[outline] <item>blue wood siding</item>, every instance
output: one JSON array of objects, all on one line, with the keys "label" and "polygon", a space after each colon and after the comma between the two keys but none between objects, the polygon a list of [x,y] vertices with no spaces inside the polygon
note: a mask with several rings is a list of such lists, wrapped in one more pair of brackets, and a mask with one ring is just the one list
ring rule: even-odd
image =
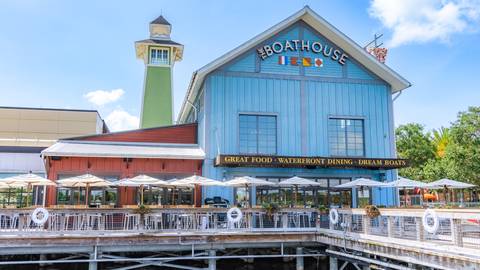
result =
[{"label": "blue wood siding", "polygon": [[[343,65],[342,65],[328,57],[325,57],[324,55],[311,52],[305,52],[303,57],[308,57],[312,59],[319,58],[323,60],[323,67],[305,67],[305,75],[310,76],[316,76],[335,77],[339,78],[343,76]],[[324,46],[328,46],[328,48],[339,48],[333,45],[324,38],[314,33],[309,29],[303,27],[304,35],[304,39],[311,41],[309,42],[320,41]]]},{"label": "blue wood siding", "polygon": [[243,56],[236,60],[230,65],[228,65],[225,69],[229,71],[234,71],[251,72],[255,72],[255,54],[251,53]]},{"label": "blue wood siding", "polygon": [[[199,113],[199,140],[206,153],[206,159],[203,166],[203,175],[220,180],[228,179],[239,175],[288,177],[295,175],[309,177],[369,177],[379,180],[383,173],[388,181],[396,177],[396,170],[387,171],[350,169],[310,169],[288,168],[234,168],[214,167],[214,159],[219,154],[239,154],[238,129],[238,117],[240,113],[272,114],[277,116],[277,154],[297,156],[329,156],[328,129],[327,120],[332,116],[364,118],[365,157],[375,158],[394,157],[393,114],[390,86],[373,76],[355,61],[348,60],[346,66],[330,60],[326,60],[323,68],[306,68],[301,73],[301,67],[278,65],[277,55],[260,62],[260,68],[256,71],[256,61],[259,61],[255,51],[250,51],[206,77],[203,89],[203,105]],[[302,39],[327,41],[301,22],[270,40]],[[393,204],[395,199],[392,190],[382,189],[374,189],[374,203],[389,205]],[[221,196],[233,202],[233,192],[231,188],[209,187],[204,189],[204,197]],[[283,55],[300,56],[298,52],[290,52]],[[307,53],[304,56],[315,58],[315,54]]]}]

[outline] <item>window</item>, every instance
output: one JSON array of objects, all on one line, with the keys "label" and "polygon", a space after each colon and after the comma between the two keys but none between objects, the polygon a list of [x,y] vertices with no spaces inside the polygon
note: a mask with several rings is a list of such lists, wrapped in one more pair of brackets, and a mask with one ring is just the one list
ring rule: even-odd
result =
[{"label": "window", "polygon": [[[350,190],[341,191],[334,188],[337,185],[350,182],[351,178],[308,178],[311,180],[319,183],[322,185],[309,187],[298,187],[298,189],[294,187],[262,186],[257,187],[255,197],[256,195],[256,204],[260,205],[264,203],[275,202],[282,206],[289,205],[303,205],[311,207],[317,207],[321,205],[326,206],[351,207],[352,198]],[[283,178],[271,177],[257,177],[267,181],[278,183],[283,180]],[[295,194],[298,190],[297,199],[295,202]]]},{"label": "window", "polygon": [[168,65],[169,63],[169,53],[168,49],[151,49],[150,54],[150,64],[163,65]]},{"label": "window", "polygon": [[253,115],[241,114],[239,117],[239,139],[240,143],[239,148],[240,153],[245,154],[260,154],[271,155],[276,154],[277,140],[276,116],[266,115]]},{"label": "window", "polygon": [[328,126],[329,138],[330,155],[335,156],[364,156],[364,124],[362,119],[352,119],[330,118]]}]

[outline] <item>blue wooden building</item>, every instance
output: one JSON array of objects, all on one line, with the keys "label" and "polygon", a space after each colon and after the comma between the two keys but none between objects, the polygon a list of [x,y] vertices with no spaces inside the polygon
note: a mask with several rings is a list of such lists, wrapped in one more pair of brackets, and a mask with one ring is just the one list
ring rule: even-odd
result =
[{"label": "blue wooden building", "polygon": [[[387,182],[396,178],[396,168],[404,166],[396,157],[392,98],[397,93],[409,87],[410,83],[306,6],[301,10],[195,72],[192,78],[178,118],[179,124],[198,121],[199,127],[198,141],[207,154],[203,166],[203,175],[220,180],[228,180],[236,176],[249,175],[277,182],[284,178],[295,176],[310,178],[323,184],[316,188],[301,189],[301,203],[312,205],[354,205],[366,198],[372,198],[375,204],[391,205],[395,203],[393,190],[375,188],[372,195],[366,189],[351,192],[332,189],[336,185],[362,177]],[[286,202],[291,201],[292,189],[257,187],[248,195],[253,203],[277,201]],[[239,201],[246,195],[244,190],[240,189],[204,187],[203,198],[219,196],[233,201]]]}]

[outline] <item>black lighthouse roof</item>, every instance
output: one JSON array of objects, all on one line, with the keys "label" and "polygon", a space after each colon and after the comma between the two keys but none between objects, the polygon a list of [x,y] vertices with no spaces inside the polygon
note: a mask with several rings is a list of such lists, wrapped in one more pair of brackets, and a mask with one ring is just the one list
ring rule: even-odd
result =
[{"label": "black lighthouse roof", "polygon": [[149,23],[152,24],[156,24],[171,25],[161,14],[160,16],[156,18],[156,19]]}]

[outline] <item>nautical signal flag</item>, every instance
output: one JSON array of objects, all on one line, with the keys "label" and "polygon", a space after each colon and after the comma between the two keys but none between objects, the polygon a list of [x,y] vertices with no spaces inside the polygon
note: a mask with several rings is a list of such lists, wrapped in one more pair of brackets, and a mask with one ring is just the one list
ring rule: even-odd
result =
[{"label": "nautical signal flag", "polygon": [[289,60],[287,56],[279,56],[278,64],[283,65],[288,65],[289,63],[289,61],[287,60]]},{"label": "nautical signal flag", "polygon": [[311,58],[303,58],[302,60],[303,66],[308,67],[312,65],[311,62]]},{"label": "nautical signal flag", "polygon": [[288,65],[297,66],[300,64],[305,67],[309,67],[313,66],[318,67],[323,67],[323,59],[319,58],[314,58],[312,63],[312,58],[306,57],[302,58],[294,57],[283,56],[279,56],[278,60],[278,64],[281,65]]}]

